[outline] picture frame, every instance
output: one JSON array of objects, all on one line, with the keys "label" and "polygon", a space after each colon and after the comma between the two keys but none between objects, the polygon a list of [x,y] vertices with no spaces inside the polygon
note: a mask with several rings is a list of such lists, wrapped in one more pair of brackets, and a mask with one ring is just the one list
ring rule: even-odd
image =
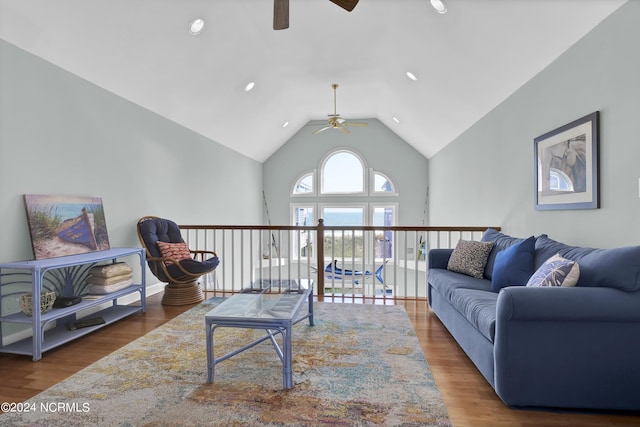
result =
[{"label": "picture frame", "polygon": [[594,209],[599,208],[599,178],[598,161],[599,139],[599,111],[594,112],[540,136],[534,139],[534,205],[536,210],[551,210]]},{"label": "picture frame", "polygon": [[102,200],[98,197],[42,195],[24,194],[24,200],[34,256],[38,260],[105,250],[110,248]]}]

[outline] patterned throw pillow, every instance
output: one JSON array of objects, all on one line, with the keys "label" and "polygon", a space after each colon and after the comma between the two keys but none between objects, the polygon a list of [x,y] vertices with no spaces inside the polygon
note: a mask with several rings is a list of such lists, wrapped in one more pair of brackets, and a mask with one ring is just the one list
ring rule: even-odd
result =
[{"label": "patterned throw pillow", "polygon": [[447,269],[456,272],[468,275],[477,278],[482,278],[489,254],[493,246],[493,242],[484,242],[459,240],[449,260]]},{"label": "patterned throw pillow", "polygon": [[575,286],[578,281],[580,275],[580,271],[578,263],[564,258],[557,254],[547,260],[531,277],[526,285],[529,287],[566,287]]},{"label": "patterned throw pillow", "polygon": [[157,244],[159,248],[162,258],[167,259],[182,260],[187,258],[191,258],[191,254],[187,245],[185,242],[179,243],[169,243],[158,241]]}]

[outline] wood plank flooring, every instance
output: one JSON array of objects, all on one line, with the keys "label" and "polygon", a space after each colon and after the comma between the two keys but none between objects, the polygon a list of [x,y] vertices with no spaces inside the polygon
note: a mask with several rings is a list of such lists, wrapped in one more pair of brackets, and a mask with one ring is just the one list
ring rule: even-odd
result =
[{"label": "wood plank flooring", "polygon": [[[400,301],[406,308],[421,343],[434,377],[447,406],[453,424],[457,427],[489,427],[512,426],[538,427],[547,426],[555,427],[636,426],[640,426],[640,413],[595,413],[513,409],[505,406],[432,312],[428,308],[426,301]],[[137,314],[56,349],[46,352],[42,360],[33,363],[28,356],[0,354],[0,402],[21,402],[35,395],[157,327],[190,308],[191,306],[172,307],[160,305],[161,294],[148,297],[147,313],[143,315]],[[326,298],[323,300],[338,303],[351,303],[380,304],[379,300],[356,300],[337,298],[332,300]],[[212,297],[214,293],[208,293],[205,297]],[[391,299],[385,303],[394,303]]]}]

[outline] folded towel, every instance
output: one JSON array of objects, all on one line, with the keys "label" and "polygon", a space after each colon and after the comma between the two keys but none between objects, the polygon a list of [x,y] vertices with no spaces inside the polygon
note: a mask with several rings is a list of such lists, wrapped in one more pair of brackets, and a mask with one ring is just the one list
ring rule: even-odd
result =
[{"label": "folded towel", "polygon": [[107,277],[89,276],[87,279],[87,283],[95,285],[100,285],[105,286],[114,284],[131,279],[133,274],[129,273],[127,274],[111,277]]},{"label": "folded towel", "polygon": [[89,272],[92,276],[101,277],[107,277],[121,276],[125,274],[129,274],[133,272],[132,266],[125,262],[118,262],[113,264],[103,265],[99,265],[94,267],[89,270]]},{"label": "folded towel", "polygon": [[89,294],[106,294],[120,290],[129,286],[133,283],[132,279],[127,280],[116,283],[109,285],[93,285],[89,290]]}]

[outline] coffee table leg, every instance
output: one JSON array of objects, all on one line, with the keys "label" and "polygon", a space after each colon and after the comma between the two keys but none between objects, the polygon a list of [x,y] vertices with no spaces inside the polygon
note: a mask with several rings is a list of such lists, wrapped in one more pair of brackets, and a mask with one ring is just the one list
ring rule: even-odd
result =
[{"label": "coffee table leg", "polygon": [[283,329],[283,389],[290,389],[293,387],[292,358],[292,339],[291,335],[292,329],[292,325],[288,325],[287,327]]},{"label": "coffee table leg", "polygon": [[207,362],[208,378],[207,383],[213,383],[215,364],[214,358],[213,339],[213,333],[215,328],[216,327],[207,322],[206,329],[207,327],[206,334],[207,358]]}]

